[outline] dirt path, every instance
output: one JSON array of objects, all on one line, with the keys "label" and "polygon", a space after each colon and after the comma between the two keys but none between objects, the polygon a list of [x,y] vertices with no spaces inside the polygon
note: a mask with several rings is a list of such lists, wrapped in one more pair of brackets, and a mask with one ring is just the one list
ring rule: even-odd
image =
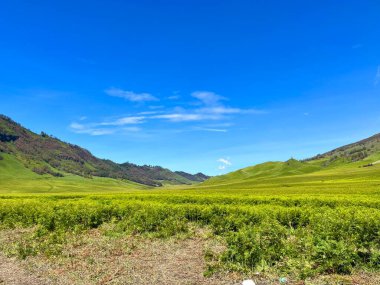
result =
[{"label": "dirt path", "polygon": [[[207,265],[204,259],[204,250],[210,246],[217,249],[219,245],[207,244],[212,241],[200,236],[186,239],[158,239],[134,238],[123,236],[114,238],[105,236],[98,230],[92,230],[74,242],[70,242],[66,245],[62,254],[56,257],[47,258],[42,255],[32,256],[23,261],[13,258],[8,258],[0,253],[0,285],[104,285],[108,284],[119,285],[137,284],[142,285],[212,285],[216,284],[221,285],[241,284],[241,279],[235,275],[229,275],[206,277],[204,275]],[[14,243],[13,237],[17,238],[18,232],[9,231],[2,234],[4,238],[0,238],[0,243]]]},{"label": "dirt path", "polygon": [[207,285],[218,284],[223,285],[242,284],[230,276],[225,276],[221,277],[215,276],[208,278],[204,277],[204,272],[206,268],[206,263],[204,260],[204,241],[200,239],[188,239],[180,241],[172,241],[168,243],[158,241],[141,244],[139,248],[133,252],[129,258],[130,263],[129,272],[130,277],[129,284],[146,284],[179,285],[183,284],[190,285],[202,284]]},{"label": "dirt path", "polygon": [[21,266],[19,262],[13,259],[8,258],[0,254],[0,284],[3,285],[42,285],[46,284],[40,276],[36,276],[29,272]]},{"label": "dirt path", "polygon": [[55,285],[70,285],[74,284],[81,285],[104,285],[108,284],[119,285],[149,285],[153,284],[160,285],[225,285],[242,284],[236,280],[236,276],[215,276],[208,278],[203,275],[206,268],[206,263],[204,259],[204,253],[205,241],[200,238],[193,238],[182,240],[171,239],[167,240],[153,239],[154,240],[110,239],[95,235],[90,238],[84,243],[67,249],[66,256],[70,256],[70,260],[66,258],[53,263],[46,260],[35,259],[35,265],[50,282]]}]

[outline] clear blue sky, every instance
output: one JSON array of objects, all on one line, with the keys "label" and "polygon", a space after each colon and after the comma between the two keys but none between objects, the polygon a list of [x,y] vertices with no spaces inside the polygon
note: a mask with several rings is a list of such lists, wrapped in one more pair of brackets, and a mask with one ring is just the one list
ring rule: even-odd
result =
[{"label": "clear blue sky", "polygon": [[85,147],[98,156],[120,162],[161,165],[171,169],[193,172],[201,171],[214,175],[269,160],[285,160],[291,157],[304,158],[380,132],[380,4],[379,0],[343,1],[267,1],[197,1],[145,1],[104,1],[41,1],[4,0],[0,4],[0,112],[10,117],[36,132],[44,131],[72,143]]}]

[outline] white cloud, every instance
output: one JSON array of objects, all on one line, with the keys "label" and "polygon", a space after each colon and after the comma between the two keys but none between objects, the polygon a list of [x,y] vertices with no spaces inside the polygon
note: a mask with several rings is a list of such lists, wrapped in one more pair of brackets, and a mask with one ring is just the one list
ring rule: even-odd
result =
[{"label": "white cloud", "polygon": [[115,132],[115,130],[107,129],[95,129],[91,130],[88,130],[87,133],[93,136],[97,136],[106,135],[114,134]]},{"label": "white cloud", "polygon": [[162,113],[162,111],[142,111],[144,112],[139,112],[138,115],[153,115],[158,113]]},{"label": "white cloud", "polygon": [[227,131],[226,129],[222,129],[210,128],[197,128],[196,130],[204,131],[213,132],[221,132],[226,133]]},{"label": "white cloud", "polygon": [[97,124],[97,125],[106,126],[121,126],[131,124],[141,124],[145,118],[144,116],[133,116],[129,117],[124,117],[112,122],[105,122]]},{"label": "white cloud", "polygon": [[201,101],[204,106],[200,108],[193,110],[196,113],[200,113],[204,115],[203,118],[206,119],[211,119],[216,120],[225,118],[224,115],[243,114],[261,114],[266,113],[262,110],[250,109],[232,108],[224,105],[222,101],[228,100],[226,98],[221,96],[213,92],[205,91],[198,91],[192,93],[192,97],[196,98]]},{"label": "white cloud", "polygon": [[198,121],[203,119],[203,116],[199,114],[188,114],[175,113],[171,114],[166,114],[153,116],[150,118],[157,119],[166,119],[170,121],[176,122],[193,121]]},{"label": "white cloud", "polygon": [[229,166],[233,165],[232,164],[228,158],[219,158],[220,159],[216,160],[224,165]]},{"label": "white cloud", "polygon": [[158,101],[158,98],[155,97],[149,93],[136,93],[132,91],[126,91],[121,89],[115,88],[110,88],[104,91],[110,96],[123,98],[130,101],[135,102],[154,101]]},{"label": "white cloud", "polygon": [[73,123],[70,124],[70,128],[74,130],[81,130],[85,128],[85,126],[81,124],[73,122]]},{"label": "white cloud", "polygon": [[228,114],[235,114],[242,113],[244,110],[237,108],[231,108],[222,106],[218,106],[218,107],[205,108],[201,108],[197,110],[196,111],[200,113],[215,114],[221,114],[219,115]]},{"label": "white cloud", "polygon": [[70,129],[74,132],[80,134],[88,134],[94,136],[106,135],[113,134],[115,131],[116,130],[100,128],[95,128],[88,126],[76,123],[71,123],[70,125]]},{"label": "white cloud", "polygon": [[226,100],[226,98],[219,95],[213,92],[207,91],[196,91],[191,94],[191,96],[199,100],[204,104],[208,106],[214,106],[219,104],[221,100]]},{"label": "white cloud", "polygon": [[221,170],[225,170],[231,166],[232,164],[229,158],[220,158],[216,161],[219,162],[218,169]]},{"label": "white cloud", "polygon": [[376,86],[379,84],[380,80],[380,64],[377,69],[377,74],[376,72],[374,84]]},{"label": "white cloud", "polygon": [[[214,132],[224,133],[228,132],[228,128],[232,126],[231,120],[238,115],[253,114],[262,114],[266,112],[254,109],[244,109],[227,106],[225,103],[228,99],[210,91],[197,91],[190,94],[192,97],[197,99],[197,102],[188,102],[180,106],[168,108],[162,105],[148,105],[126,117],[121,117],[110,121],[94,122],[81,122],[86,118],[82,118],[70,125],[70,129],[77,133],[84,133],[94,135],[101,135],[108,134],[140,131],[142,129],[135,127],[125,128],[130,125],[145,124],[151,121],[158,120],[162,120],[173,123],[190,122],[202,122],[204,126],[200,127],[190,126],[190,130]],[[115,88],[110,88],[105,91],[108,95],[123,98],[133,102],[157,101],[157,98],[148,93],[136,93]],[[177,93],[172,93],[174,94],[166,99],[177,99]],[[135,108],[141,108],[143,105],[136,105]]]},{"label": "white cloud", "polygon": [[114,134],[120,131],[135,132],[140,131],[140,128],[134,126],[130,127],[125,127],[121,129],[120,127],[127,125],[136,124],[142,123],[145,117],[125,117],[119,119],[112,122],[93,123],[87,124],[82,124],[75,122],[71,123],[69,127],[73,132],[80,134],[87,134],[95,136],[106,135]]}]

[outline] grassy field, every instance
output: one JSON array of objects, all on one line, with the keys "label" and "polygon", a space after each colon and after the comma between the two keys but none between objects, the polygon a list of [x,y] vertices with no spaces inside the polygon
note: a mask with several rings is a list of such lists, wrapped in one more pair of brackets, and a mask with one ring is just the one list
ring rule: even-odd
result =
[{"label": "grassy field", "polygon": [[[306,279],[307,284],[377,284],[365,279],[367,283],[355,281],[317,281],[323,276],[370,274],[379,270],[380,262],[380,164],[364,167],[368,163],[376,161],[380,158],[375,156],[354,163],[336,163],[327,167],[321,167],[325,161],[300,162],[293,160],[286,162],[272,162],[248,168],[223,176],[213,178],[197,186],[158,188],[151,188],[132,183],[100,178],[86,179],[73,176],[54,178],[36,175],[5,156],[0,165],[0,220],[2,232],[12,232],[13,238],[4,238],[0,249],[9,256],[15,256],[22,259],[42,257],[52,260],[64,255],[68,261],[71,257],[66,252],[79,238],[86,239],[95,229],[101,236],[110,238],[114,242],[126,237],[171,241],[197,237],[199,232],[206,232],[207,238],[217,241],[221,244],[218,251],[208,247],[202,251],[206,264],[203,273],[207,276],[214,276],[223,272],[236,272],[242,276],[254,276],[269,280],[284,276],[293,284]],[[99,277],[93,276],[89,284],[101,284]],[[17,179],[13,178],[15,169],[19,172]]]},{"label": "grassy field", "polygon": [[151,187],[146,186],[126,180],[124,181],[108,178],[94,177],[91,179],[85,179],[82,177],[69,174],[65,175],[65,177],[53,177],[49,175],[39,175],[27,168],[12,155],[2,154],[3,159],[0,162],[0,194],[19,193],[72,193],[117,192],[133,191],[135,190],[150,189]]}]

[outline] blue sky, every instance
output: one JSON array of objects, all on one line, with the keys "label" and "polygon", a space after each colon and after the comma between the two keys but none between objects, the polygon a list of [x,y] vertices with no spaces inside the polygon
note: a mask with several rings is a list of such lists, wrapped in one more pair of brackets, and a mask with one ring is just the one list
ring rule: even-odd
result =
[{"label": "blue sky", "polygon": [[139,164],[161,165],[171,169],[215,175],[269,160],[285,160],[291,157],[305,158],[380,132],[380,1],[367,1],[185,1],[120,1],[35,1],[5,0],[0,3],[0,112],[11,117],[35,132],[45,131],[64,140],[85,147],[98,156],[120,162],[130,161]]}]

